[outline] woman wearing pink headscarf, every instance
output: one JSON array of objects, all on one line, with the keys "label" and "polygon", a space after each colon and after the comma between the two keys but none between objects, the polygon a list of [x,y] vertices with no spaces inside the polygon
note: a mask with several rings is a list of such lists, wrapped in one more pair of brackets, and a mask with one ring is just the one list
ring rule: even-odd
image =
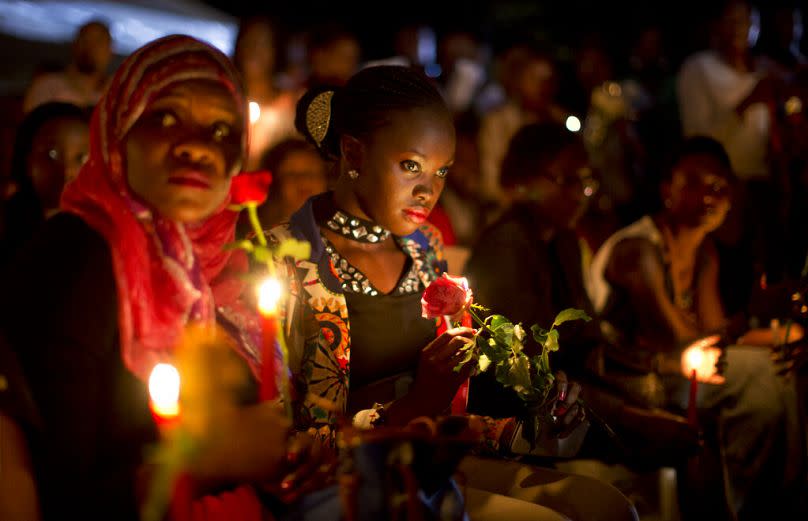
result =
[{"label": "woman wearing pink headscarf", "polygon": [[155,363],[169,361],[187,325],[220,325],[227,334],[233,360],[246,374],[244,389],[237,389],[225,421],[220,421],[189,470],[201,493],[229,491],[197,502],[196,512],[212,520],[229,512],[239,519],[258,519],[262,510],[256,492],[239,484],[277,479],[290,469],[286,464],[290,423],[275,405],[256,403],[256,385],[261,366],[257,318],[241,300],[244,288],[238,274],[246,270],[246,257],[222,249],[234,236],[236,214],[227,209],[231,179],[240,169],[247,143],[246,104],[233,66],[221,52],[190,37],[170,36],[145,45],[122,64],[92,116],[90,159],[63,194],[62,213],[52,218],[10,274],[0,315],[0,332],[18,356],[39,413],[39,419],[27,427],[44,519],[139,519],[137,492],[146,446],[156,441],[157,433],[147,405],[146,379]]}]

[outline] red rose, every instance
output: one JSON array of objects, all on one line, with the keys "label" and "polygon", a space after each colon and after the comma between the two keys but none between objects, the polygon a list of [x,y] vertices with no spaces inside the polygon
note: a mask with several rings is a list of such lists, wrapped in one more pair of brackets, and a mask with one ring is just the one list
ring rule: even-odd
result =
[{"label": "red rose", "polygon": [[247,172],[241,173],[233,177],[231,187],[231,203],[241,205],[252,203],[258,205],[262,204],[267,198],[268,190],[272,181],[272,174],[268,171],[257,171],[255,172]]},{"label": "red rose", "polygon": [[463,277],[453,277],[444,273],[441,277],[432,282],[425,290],[421,299],[422,309],[422,317],[427,318],[432,318],[448,316],[457,321],[471,303],[473,298],[472,292],[469,288],[467,279]]}]

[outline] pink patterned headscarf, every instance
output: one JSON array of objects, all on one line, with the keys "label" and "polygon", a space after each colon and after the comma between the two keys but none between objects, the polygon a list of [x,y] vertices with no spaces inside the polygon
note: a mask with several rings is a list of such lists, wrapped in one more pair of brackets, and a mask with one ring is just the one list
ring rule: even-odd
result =
[{"label": "pink patterned headscarf", "polygon": [[[118,293],[120,344],[124,362],[133,373],[145,380],[156,362],[169,358],[186,324],[192,321],[212,323],[215,319],[215,307],[237,304],[244,285],[233,273],[246,270],[246,258],[242,254],[226,252],[222,247],[234,239],[237,214],[227,209],[228,200],[206,221],[192,226],[169,220],[153,211],[134,196],[128,185],[122,151],[125,137],[153,100],[168,87],[187,80],[210,80],[225,86],[232,95],[245,123],[243,149],[246,153],[247,127],[246,102],[234,67],[226,56],[211,46],[187,36],[169,36],[148,44],[131,55],[120,67],[92,115],[90,156],[75,181],[67,186],[62,198],[62,208],[79,216],[106,239],[111,251]],[[248,360],[253,367],[256,360]]]}]

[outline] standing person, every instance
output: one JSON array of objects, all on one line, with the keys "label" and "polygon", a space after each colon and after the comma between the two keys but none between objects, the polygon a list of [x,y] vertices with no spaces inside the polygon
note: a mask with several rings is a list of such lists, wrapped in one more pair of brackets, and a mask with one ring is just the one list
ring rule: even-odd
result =
[{"label": "standing person", "polygon": [[233,60],[241,76],[250,105],[250,138],[249,155],[245,166],[247,170],[253,170],[257,168],[264,154],[275,145],[285,139],[295,135],[294,122],[295,97],[292,93],[279,88],[276,83],[277,47],[278,49],[277,35],[269,18],[257,17],[242,21],[236,41]]},{"label": "standing person", "polygon": [[479,148],[481,168],[481,194],[485,199],[500,203],[505,202],[505,195],[500,184],[501,166],[510,139],[520,128],[529,123],[552,122],[563,123],[567,114],[556,104],[555,97],[557,89],[557,74],[555,64],[550,57],[526,47],[518,47],[509,51],[509,57],[504,65],[503,78],[509,100],[501,107],[484,116],[482,120],[479,136]]},{"label": "standing person", "polygon": [[44,74],[36,78],[26,91],[23,103],[23,112],[29,112],[39,105],[49,101],[56,101],[74,104],[80,107],[88,107],[96,104],[105,90],[107,82],[107,71],[112,55],[112,41],[108,26],[104,22],[92,21],[80,26],[72,46],[72,61],[63,72]]},{"label": "standing person", "polygon": [[353,33],[338,25],[328,24],[310,32],[307,42],[307,47],[309,70],[308,86],[328,85],[341,86],[345,84],[358,69],[361,56],[361,50],[359,42]]},{"label": "standing person", "polygon": [[60,198],[66,183],[73,180],[86,160],[89,149],[89,137],[88,112],[74,105],[56,102],[49,102],[39,106],[26,116],[18,128],[14,146],[11,169],[11,177],[16,186],[16,191],[3,208],[0,230],[0,265],[5,265],[21,247],[31,238],[46,219],[58,211]]},{"label": "standing person", "polygon": [[[0,331],[18,357],[42,423],[29,437],[43,519],[139,519],[141,504],[136,491],[149,479],[143,449],[157,441],[156,427],[149,410],[146,380],[155,362],[173,360],[173,350],[187,326],[220,324],[229,333],[226,350],[246,391],[237,398],[229,392],[216,395],[223,407],[210,407],[217,415],[200,442],[203,447],[188,469],[201,494],[213,490],[235,490],[221,498],[224,511],[235,501],[248,520],[260,518],[263,507],[252,487],[238,485],[276,479],[287,471],[287,451],[308,438],[288,438],[290,423],[274,403],[257,403],[255,374],[260,374],[258,319],[241,300],[246,289],[238,275],[247,260],[222,249],[234,236],[236,214],[227,209],[231,179],[242,163],[246,144],[246,102],[235,71],[227,57],[206,44],[185,36],[170,36],[145,45],[124,62],[92,116],[90,158],[62,197],[62,213],[49,220],[15,265],[4,284],[2,308]],[[211,495],[196,510],[219,504]]]}]

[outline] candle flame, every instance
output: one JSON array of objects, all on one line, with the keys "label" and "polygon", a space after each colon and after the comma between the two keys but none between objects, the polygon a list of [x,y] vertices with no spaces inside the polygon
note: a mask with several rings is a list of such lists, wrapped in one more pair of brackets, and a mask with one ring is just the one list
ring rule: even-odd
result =
[{"label": "candle flame", "polygon": [[258,304],[259,312],[263,315],[275,313],[282,293],[282,288],[280,282],[274,278],[266,278],[260,285],[258,291]]},{"label": "candle flame", "polygon": [[699,372],[704,362],[704,355],[703,351],[700,346],[696,346],[687,350],[685,354],[685,363],[687,364],[686,371],[688,374],[694,370]]},{"label": "candle flame", "polygon": [[176,417],[179,413],[179,404],[180,376],[178,371],[173,365],[165,363],[158,363],[153,369],[150,375],[148,383],[152,409],[156,415],[165,418]]},{"label": "candle flame", "polygon": [[259,104],[254,101],[249,101],[249,119],[251,124],[255,124],[259,120],[261,116],[261,108]]}]

